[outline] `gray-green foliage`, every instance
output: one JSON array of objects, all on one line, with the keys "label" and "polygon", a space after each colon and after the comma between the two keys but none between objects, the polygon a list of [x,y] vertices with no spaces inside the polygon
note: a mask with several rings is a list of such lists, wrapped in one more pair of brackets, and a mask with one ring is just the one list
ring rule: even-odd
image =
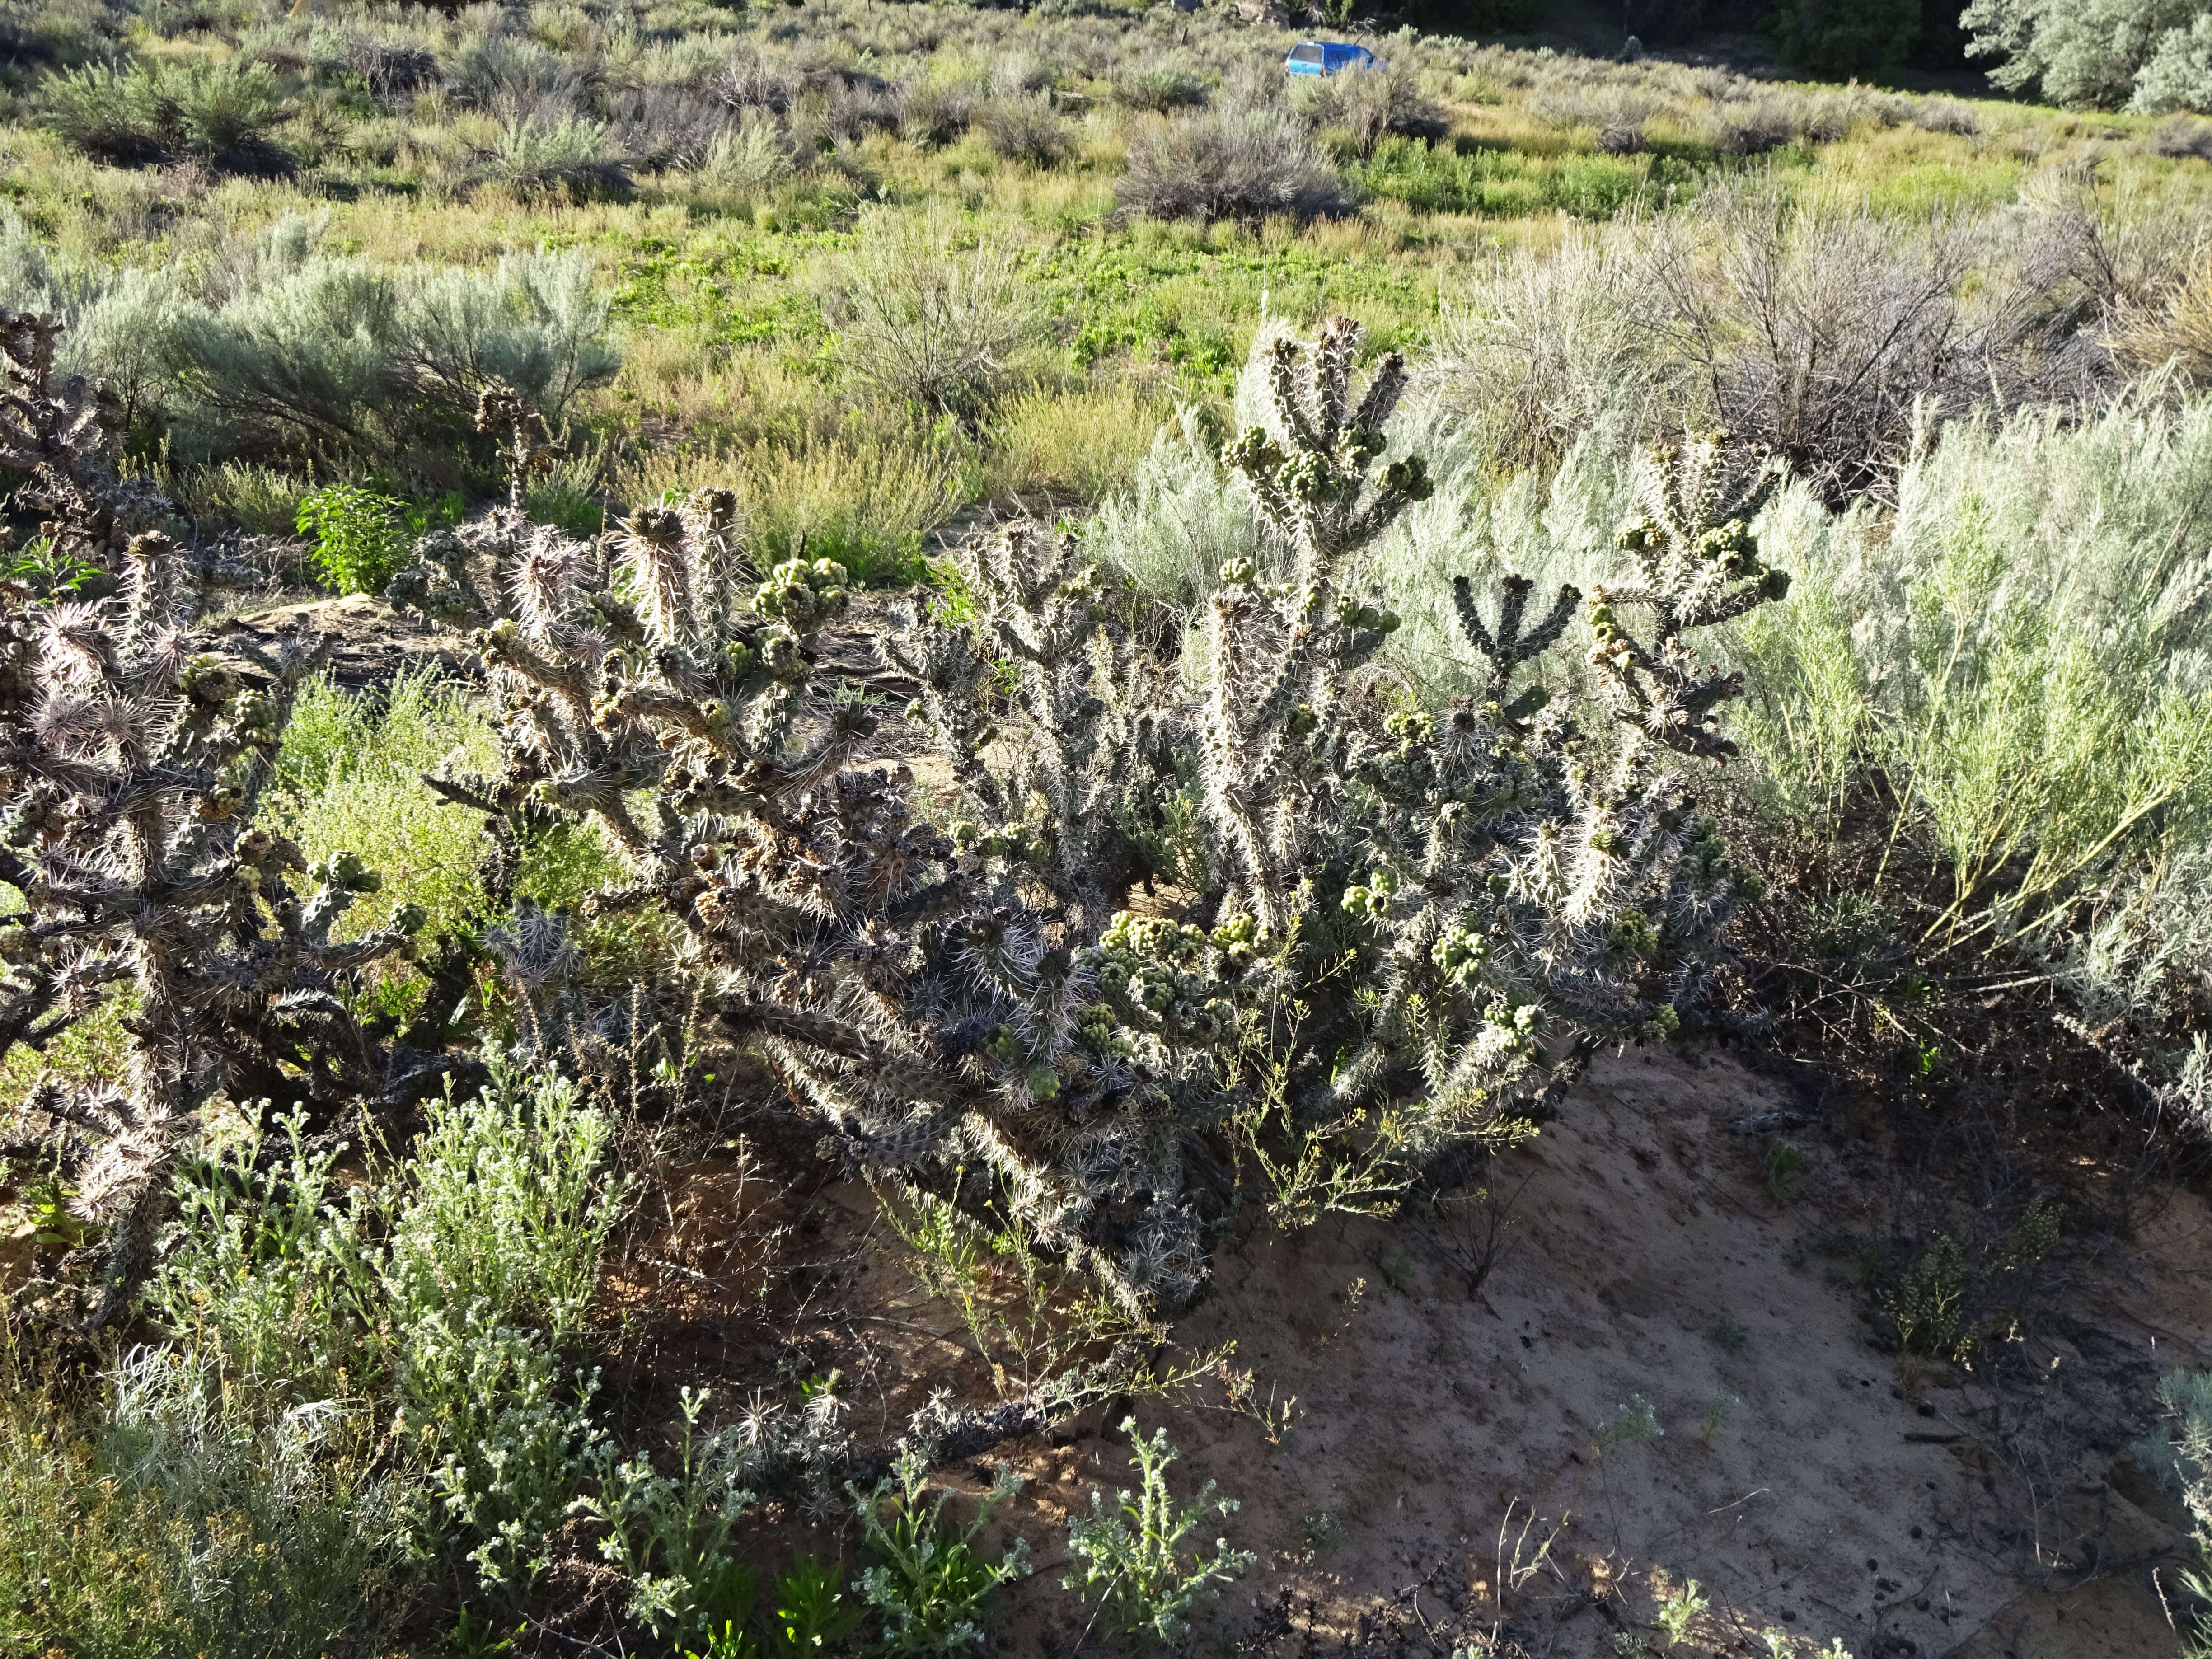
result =
[{"label": "gray-green foliage", "polygon": [[1894,515],[1863,507],[1836,517],[1794,489],[1767,515],[1765,537],[1802,575],[1790,601],[1747,620],[1739,638],[1753,689],[1742,721],[1784,810],[1808,827],[1836,824],[1851,791],[1875,771],[1888,779],[1902,832],[1927,838],[1951,878],[1950,903],[1923,927],[1930,943],[1994,942],[2061,924],[2064,902],[2153,885],[2212,832],[2207,763],[2212,754],[2212,567],[2187,536],[2212,466],[2212,404],[2142,398],[2075,427],[2035,411],[2003,423],[1954,422],[1937,443],[1922,446],[1900,477]]},{"label": "gray-green foliage", "polygon": [[582,201],[598,193],[620,191],[629,184],[627,168],[614,149],[605,124],[586,117],[531,115],[506,122],[475,163],[477,175],[526,198],[556,193]]},{"label": "gray-green foliage", "polygon": [[935,215],[914,224],[886,215],[864,218],[856,246],[843,265],[828,312],[841,356],[858,385],[886,399],[914,403],[936,413],[975,414],[983,402],[1008,381],[1018,349],[1037,332],[1038,314],[1029,296],[1019,250],[1003,241],[986,240],[965,250],[945,246],[957,232]]},{"label": "gray-green foliage", "polygon": [[[1601,421],[1574,440],[1554,469],[1516,471],[1501,482],[1492,467],[1493,456],[1455,409],[1428,401],[1401,417],[1400,441],[1431,458],[1431,496],[1410,507],[1366,555],[1365,569],[1404,622],[1387,652],[1392,665],[1431,697],[1462,695],[1477,690],[1486,665],[1467,656],[1451,584],[1461,574],[1488,585],[1517,573],[1548,595],[1565,583],[1588,592],[1619,569],[1615,535],[1635,510],[1637,478],[1633,455],[1620,425]],[[1559,694],[1571,699],[1589,689],[1586,665],[1554,659],[1546,669]]]},{"label": "gray-green foliage", "polygon": [[2203,76],[2191,68],[2205,55],[2204,16],[2197,0],[1972,0],[1959,21],[1969,36],[1969,53],[2001,59],[1989,72],[1993,83],[2011,91],[2036,91],[2051,101],[2065,105],[2148,109],[2203,106],[2190,100],[2207,90]]},{"label": "gray-green foliage", "polygon": [[1250,1552],[1231,1550],[1225,1537],[1215,1537],[1209,1557],[1202,1541],[1187,1547],[1194,1534],[1237,1510],[1237,1500],[1218,1497],[1211,1480],[1187,1504],[1178,1505],[1168,1488],[1164,1472],[1179,1455],[1161,1428],[1148,1440],[1137,1433],[1133,1417],[1121,1423],[1121,1431],[1130,1437],[1139,1486],[1118,1492],[1112,1511],[1094,1492],[1090,1515],[1073,1516],[1068,1522],[1068,1553],[1082,1565],[1063,1580],[1063,1586],[1101,1600],[1117,1631],[1147,1652],[1166,1649],[1182,1638],[1199,1602],[1241,1574],[1256,1559]]},{"label": "gray-green foliage", "polygon": [[1013,1547],[994,1561],[975,1541],[997,1506],[1020,1487],[1020,1480],[1003,1467],[969,1523],[956,1529],[944,1516],[952,1492],[945,1488],[927,1502],[926,1462],[912,1449],[903,1449],[892,1473],[866,1496],[849,1487],[871,1559],[858,1581],[861,1596],[881,1622],[880,1651],[908,1659],[978,1653],[988,1640],[983,1623],[990,1595],[998,1586],[1029,1571],[1027,1539],[1017,1539]]},{"label": "gray-green foliage", "polygon": [[263,1425],[228,1409],[202,1359],[156,1344],[119,1355],[104,1384],[102,1408],[82,1416],[10,1372],[9,1403],[0,1407],[0,1586],[11,1638],[99,1659],[132,1659],[149,1653],[189,1653],[213,1659],[260,1659],[272,1651],[318,1651],[374,1633],[374,1610],[365,1593],[396,1562],[396,1514],[405,1483],[377,1474],[356,1454],[366,1425],[339,1410],[308,1407]]},{"label": "gray-green foliage", "polygon": [[623,359],[611,332],[611,299],[595,287],[589,257],[542,253],[503,256],[489,270],[444,267],[413,275],[407,283],[400,313],[403,352],[416,386],[434,389],[459,408],[495,384],[511,388],[548,420],[557,421],[578,392],[611,380]]},{"label": "gray-green foliage", "polygon": [[473,1099],[446,1102],[434,1112],[412,1151],[411,1190],[392,1219],[388,1275],[392,1291],[410,1307],[482,1307],[500,1321],[539,1328],[557,1345],[574,1337],[586,1316],[610,1233],[623,1212],[623,1187],[605,1169],[611,1126],[604,1113],[583,1101],[574,1085],[556,1075],[526,1076],[495,1068],[492,1084]]},{"label": "gray-green foliage", "polygon": [[268,168],[283,159],[266,136],[283,112],[284,100],[268,64],[240,58],[119,65],[94,64],[52,77],[40,88],[46,120],[77,147],[104,160],[126,164],[190,155],[220,166],[242,169]]},{"label": "gray-green foliage", "polygon": [[1345,183],[1297,119],[1277,108],[1206,108],[1139,129],[1129,143],[1127,170],[1116,190],[1120,201],[1131,210],[1159,219],[1225,218],[1255,222],[1279,214],[1303,219],[1343,211],[1352,204]]},{"label": "gray-green foliage", "polygon": [[1184,409],[1173,427],[1162,428],[1127,489],[1107,500],[1086,535],[1086,546],[1103,565],[1129,579],[1146,598],[1193,609],[1217,586],[1223,565],[1260,556],[1259,523],[1224,486],[1218,443],[1208,437],[1195,410]]},{"label": "gray-green foliage", "polygon": [[2212,13],[2199,11],[2186,27],[2166,30],[2137,75],[2128,108],[2142,112],[2212,109]]},{"label": "gray-green foliage", "polygon": [[[2160,1381],[2157,1396],[2172,1422],[2171,1438],[2158,1449],[2172,1459],[2173,1473],[2179,1477],[2185,1500],[2196,1525],[2199,1565],[2181,1574],[2182,1585],[2202,1604],[2212,1604],[2212,1372],[2176,1371]],[[2212,1614],[2199,1607],[2190,1615],[2184,1644],[2191,1659],[2212,1653]]]},{"label": "gray-green foliage", "polygon": [[384,458],[431,415],[458,422],[491,385],[508,386],[547,419],[557,421],[580,392],[611,380],[623,361],[606,296],[594,286],[592,260],[585,252],[508,255],[487,266],[413,265],[386,268],[321,251],[319,222],[289,214],[212,267],[98,267],[54,255],[10,224],[0,235],[0,265],[64,323],[60,365],[100,381],[127,422],[157,422],[179,459],[191,460],[245,449]]},{"label": "gray-green foliage", "polygon": [[682,1425],[675,1472],[665,1474],[643,1455],[619,1461],[603,1452],[597,1495],[580,1502],[578,1508],[607,1523],[599,1550],[630,1582],[628,1615],[657,1637],[706,1639],[718,1617],[743,1613],[750,1577],[734,1559],[732,1531],[753,1500],[744,1485],[762,1446],[742,1422],[706,1432],[699,1425],[709,1395],[686,1386],[681,1392]]},{"label": "gray-green foliage", "polygon": [[393,1547],[464,1553],[484,1583],[516,1591],[543,1569],[549,1537],[597,1463],[604,1437],[588,1413],[594,1382],[567,1357],[587,1312],[623,1191],[605,1166],[608,1120],[557,1075],[526,1073],[497,1060],[482,1095],[433,1104],[422,1138],[372,1184],[345,1188],[331,1172],[336,1152],[304,1152],[296,1120],[280,1126],[287,1144],[268,1148],[258,1127],[186,1165],[177,1184],[179,1218],[148,1301],[185,1362],[202,1368],[213,1398],[245,1429],[317,1415],[354,1425],[372,1443],[378,1419],[392,1424],[398,1455],[394,1488],[409,1495]]}]

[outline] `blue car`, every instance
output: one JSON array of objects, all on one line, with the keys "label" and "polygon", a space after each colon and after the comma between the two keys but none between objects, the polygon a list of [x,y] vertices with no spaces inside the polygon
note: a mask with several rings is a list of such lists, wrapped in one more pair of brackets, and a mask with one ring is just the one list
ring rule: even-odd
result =
[{"label": "blue car", "polygon": [[1382,65],[1366,47],[1351,44],[1309,41],[1297,45],[1285,58],[1285,69],[1291,76],[1330,76],[1347,70],[1379,68]]}]

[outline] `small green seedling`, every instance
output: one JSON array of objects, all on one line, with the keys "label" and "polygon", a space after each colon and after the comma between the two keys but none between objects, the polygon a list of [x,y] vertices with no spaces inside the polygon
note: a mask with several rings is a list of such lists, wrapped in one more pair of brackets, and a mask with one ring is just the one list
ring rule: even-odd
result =
[{"label": "small green seedling", "polygon": [[1709,1601],[1701,1595],[1698,1581],[1690,1578],[1683,1587],[1659,1601],[1653,1623],[1662,1632],[1670,1650],[1688,1640],[1696,1619],[1708,1608]]}]

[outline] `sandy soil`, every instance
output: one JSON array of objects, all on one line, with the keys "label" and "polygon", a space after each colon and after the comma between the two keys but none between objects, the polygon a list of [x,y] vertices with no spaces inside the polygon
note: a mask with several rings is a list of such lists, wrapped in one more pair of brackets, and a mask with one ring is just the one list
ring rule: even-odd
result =
[{"label": "sandy soil", "polygon": [[[1710,1604],[1685,1652],[1765,1653],[1760,1631],[1780,1630],[1790,1654],[1812,1655],[1837,1638],[1856,1659],[2060,1659],[2175,1650],[2150,1575],[2179,1558],[2186,1516],[2125,1454],[2154,1422],[2157,1374],[2212,1352],[2204,1206],[2178,1195],[2118,1267],[2070,1287],[2066,1305],[1972,1371],[1899,1361],[1878,1349],[1849,1267],[1814,1247],[1867,1199],[1854,1147],[1799,1130],[1813,1161],[1804,1194],[1786,1207],[1769,1198],[1741,1121],[1790,1108],[1777,1088],[1726,1057],[1641,1053],[1601,1062],[1561,1119],[1493,1172],[1506,1249],[1475,1293],[1441,1232],[1358,1220],[1253,1237],[1219,1253],[1215,1291],[1176,1331],[1179,1344],[1235,1340],[1240,1360],[1298,1405],[1279,1446],[1237,1416],[1138,1409],[1144,1427],[1165,1419],[1184,1452],[1177,1491],[1212,1477],[1243,1504],[1225,1529],[1261,1559],[1212,1617],[1209,1637],[1237,1653],[1612,1655],[1620,1637],[1649,1637],[1655,1597],[1693,1577]],[[1063,1655],[1097,1650],[1054,1575],[1066,1512],[1126,1478],[1126,1446],[1095,1422],[1062,1444],[1010,1448],[1034,1484],[1014,1522],[1045,1547],[1002,1650]],[[1642,1400],[1662,1431],[1642,1441],[1607,1432]]]}]

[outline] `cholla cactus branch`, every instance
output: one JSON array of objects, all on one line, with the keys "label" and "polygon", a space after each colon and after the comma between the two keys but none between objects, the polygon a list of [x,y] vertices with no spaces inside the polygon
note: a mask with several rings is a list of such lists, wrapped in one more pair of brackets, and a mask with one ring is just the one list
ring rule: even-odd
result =
[{"label": "cholla cactus branch", "polygon": [[565,446],[552,439],[543,419],[514,389],[495,380],[480,392],[475,416],[476,430],[494,437],[507,476],[510,509],[519,514],[523,511],[530,478],[547,472],[568,453]]},{"label": "cholla cactus branch", "polygon": [[75,1097],[50,1082],[35,1090],[27,1111],[74,1172],[79,1208],[109,1231],[109,1285],[94,1322],[112,1321],[145,1270],[173,1161],[217,1091],[328,1110],[368,1085],[374,1059],[332,992],[338,977],[409,947],[416,917],[342,944],[330,932],[355,896],[376,884],[353,858],[311,872],[296,848],[254,827],[254,818],[300,685],[325,660],[329,642],[295,630],[271,651],[240,640],[222,657],[204,652],[190,630],[210,573],[158,531],[115,539],[148,500],[116,484],[102,466],[82,385],[51,387],[52,325],[0,313],[9,384],[0,464],[27,471],[58,544],[100,559],[121,590],[106,600],[40,604],[15,585],[0,585],[0,787],[6,798],[0,871],[27,903],[0,927],[0,1036],[40,1048],[120,984],[135,991],[125,1086]]},{"label": "cholla cactus branch", "polygon": [[[1758,541],[1747,525],[1772,489],[1778,477],[1765,459],[1729,450],[1724,435],[1713,433],[1649,451],[1642,459],[1637,488],[1643,514],[1621,531],[1617,544],[1636,562],[1641,580],[1599,587],[1593,594],[1589,618],[1597,643],[1589,660],[1602,672],[1617,715],[1657,744],[1686,755],[1725,763],[1738,749],[1720,730],[1718,706],[1741,695],[1742,676],[1698,665],[1695,649],[1682,637],[1688,629],[1723,623],[1787,594],[1789,576],[1759,561]],[[1648,613],[1652,623],[1644,638],[1632,631],[1622,614],[1632,610]]]},{"label": "cholla cactus branch", "polygon": [[77,375],[58,384],[53,378],[54,343],[63,331],[53,317],[0,310],[0,471],[22,477],[15,497],[19,504],[45,514],[40,528],[59,558],[117,574],[131,536],[159,524],[168,504],[144,485],[119,481],[108,462],[98,390]]},{"label": "cholla cactus branch", "polygon": [[1498,617],[1494,629],[1484,623],[1468,578],[1454,578],[1455,614],[1466,639],[1491,664],[1492,674],[1486,698],[1491,720],[1501,726],[1515,725],[1535,713],[1547,703],[1548,695],[1540,684],[1514,691],[1513,682],[1521,667],[1540,658],[1561,637],[1583,596],[1572,585],[1563,585],[1549,612],[1532,629],[1523,630],[1527,603],[1534,584],[1516,574],[1510,573],[1503,579]]},{"label": "cholla cactus branch", "polygon": [[1345,678],[1370,660],[1399,620],[1392,612],[1337,591],[1339,567],[1431,489],[1418,456],[1369,474],[1386,445],[1382,425],[1401,396],[1406,369],[1395,353],[1382,358],[1355,406],[1350,386],[1361,328],[1348,319],[1335,319],[1310,346],[1282,338],[1269,347],[1268,382],[1287,452],[1261,427],[1249,429],[1224,450],[1224,461],[1241,475],[1260,512],[1291,544],[1295,556],[1290,580],[1264,585],[1250,560],[1224,567],[1208,623],[1211,690],[1200,720],[1200,752],[1208,806],[1234,867],[1235,889],[1267,935],[1283,936],[1293,922],[1294,895],[1313,848],[1308,831],[1345,738],[1341,701]]}]

